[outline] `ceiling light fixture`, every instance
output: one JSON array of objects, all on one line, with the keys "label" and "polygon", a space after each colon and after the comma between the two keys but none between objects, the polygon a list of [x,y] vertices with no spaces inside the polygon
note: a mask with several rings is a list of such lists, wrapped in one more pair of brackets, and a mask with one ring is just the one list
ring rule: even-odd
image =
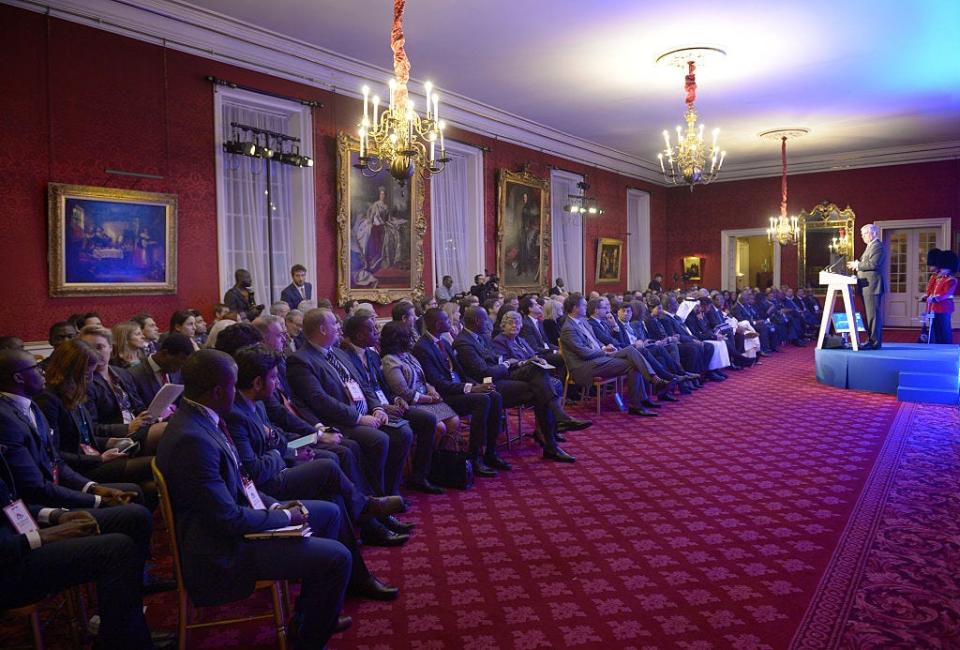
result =
[{"label": "ceiling light fixture", "polygon": [[409,98],[407,88],[410,66],[404,47],[405,41],[402,24],[405,0],[394,0],[394,10],[391,34],[391,48],[394,54],[394,78],[389,81],[389,103],[380,112],[380,97],[374,95],[371,103],[369,87],[363,86],[363,116],[359,126],[359,160],[354,166],[366,176],[374,176],[386,167],[401,186],[416,171],[425,176],[441,172],[449,160],[446,156],[443,131],[445,124],[439,117],[439,96],[429,81],[425,85],[426,107],[423,117],[416,112],[414,102]]},{"label": "ceiling light fixture", "polygon": [[586,196],[586,193],[590,186],[585,181],[577,182],[577,186],[580,190],[580,194],[569,194],[567,198],[571,200],[562,208],[566,212],[583,214],[600,215],[604,212],[595,198]]},{"label": "ceiling light fixture", "polygon": [[781,143],[781,190],[780,213],[778,217],[770,217],[767,232],[769,242],[777,241],[782,246],[798,243],[800,236],[799,220],[797,216],[787,216],[787,168],[786,145],[787,139],[801,137],[809,133],[809,129],[798,127],[799,128],[776,129],[765,131],[758,136],[765,139],[779,139]]},{"label": "ceiling light fixture", "polygon": [[686,69],[685,86],[687,110],[685,114],[686,133],[679,124],[676,128],[677,143],[672,144],[669,131],[663,130],[665,149],[658,157],[664,180],[673,185],[687,184],[692,192],[695,185],[707,185],[715,179],[722,166],[726,153],[717,146],[719,127],[712,130],[712,144],[708,149],[704,145],[704,125],[696,126],[697,114],[695,109],[696,91],[696,67],[708,59],[726,56],[726,51],[715,47],[698,46],[672,50],[659,56],[656,62]]}]

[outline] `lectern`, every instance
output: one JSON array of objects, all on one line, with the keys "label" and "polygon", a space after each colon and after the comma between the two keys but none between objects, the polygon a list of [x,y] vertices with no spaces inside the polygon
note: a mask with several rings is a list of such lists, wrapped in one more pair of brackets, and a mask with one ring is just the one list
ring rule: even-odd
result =
[{"label": "lectern", "polygon": [[851,324],[851,344],[854,351],[859,351],[859,344],[854,311],[854,298],[853,289],[857,284],[858,280],[856,276],[850,276],[825,270],[820,272],[819,277],[820,284],[828,287],[826,298],[824,304],[822,319],[816,348],[821,349],[832,318],[837,292],[841,293],[847,318],[847,322]]}]

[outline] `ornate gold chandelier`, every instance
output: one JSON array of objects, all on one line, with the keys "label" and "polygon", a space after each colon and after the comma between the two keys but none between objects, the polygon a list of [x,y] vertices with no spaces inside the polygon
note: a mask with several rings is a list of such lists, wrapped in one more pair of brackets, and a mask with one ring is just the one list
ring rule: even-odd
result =
[{"label": "ornate gold chandelier", "polygon": [[685,133],[681,126],[676,126],[676,144],[672,143],[669,131],[663,130],[665,150],[657,155],[665,181],[674,185],[687,184],[692,192],[695,185],[707,185],[716,178],[722,166],[726,153],[720,150],[718,144],[719,128],[712,130],[712,143],[708,148],[704,143],[704,124],[697,125],[697,114],[695,109],[696,89],[696,64],[707,56],[726,55],[723,50],[711,47],[695,47],[669,51],[656,59],[658,63],[664,62],[674,65],[684,65],[687,69],[685,84],[687,110],[684,117],[686,124]]},{"label": "ornate gold chandelier", "polygon": [[364,102],[363,117],[358,126],[360,152],[358,162],[354,166],[366,176],[373,176],[386,168],[401,185],[416,172],[424,176],[441,172],[449,160],[446,156],[443,131],[446,124],[439,118],[439,96],[429,81],[425,85],[426,106],[423,115],[417,113],[413,100],[409,98],[407,87],[410,65],[404,47],[405,40],[402,23],[405,0],[394,0],[394,11],[391,36],[394,64],[394,78],[389,81],[389,102],[381,111],[379,95],[370,96],[370,90],[366,85],[362,89]]},{"label": "ornate gold chandelier", "polygon": [[800,236],[799,220],[797,216],[787,216],[787,169],[786,144],[788,137],[796,138],[808,134],[810,129],[802,128],[792,128],[788,129],[776,129],[760,133],[760,138],[781,140],[781,190],[780,213],[778,217],[770,217],[767,232],[769,242],[777,241],[782,246],[798,243]]}]

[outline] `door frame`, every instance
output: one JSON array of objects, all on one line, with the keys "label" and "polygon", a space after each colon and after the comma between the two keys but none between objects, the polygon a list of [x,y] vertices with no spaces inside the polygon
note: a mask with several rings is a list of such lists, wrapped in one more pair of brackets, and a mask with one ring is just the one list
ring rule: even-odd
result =
[{"label": "door frame", "polygon": [[[736,291],[735,263],[736,247],[735,241],[739,237],[745,237],[767,235],[767,228],[762,227],[758,228],[721,230],[721,261],[722,265],[721,290]],[[781,245],[774,240],[773,245],[773,284],[778,288],[781,284]],[[734,256],[733,260],[729,259],[732,254]]]}]

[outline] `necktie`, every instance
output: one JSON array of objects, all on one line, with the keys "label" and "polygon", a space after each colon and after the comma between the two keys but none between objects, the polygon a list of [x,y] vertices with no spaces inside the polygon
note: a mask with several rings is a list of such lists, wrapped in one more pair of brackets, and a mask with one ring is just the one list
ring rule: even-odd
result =
[{"label": "necktie", "polygon": [[456,383],[460,383],[460,377],[454,368],[453,359],[444,341],[441,340],[437,342],[446,359],[449,372],[452,381]]},{"label": "necktie", "polygon": [[305,289],[305,285],[301,285],[299,288],[299,292],[302,298],[306,300]]},{"label": "necktie", "polygon": [[[331,349],[327,352],[326,357],[327,361],[335,368],[340,378],[342,383],[346,385],[351,379],[348,371],[336,357]],[[367,410],[366,399],[362,400],[357,400],[354,402],[358,415],[362,416],[366,414]]]},{"label": "necktie", "polygon": [[223,434],[234,461],[237,467],[245,478],[247,476],[240,466],[239,455],[236,446],[230,433],[223,419],[221,418],[218,423],[218,429]]},{"label": "necktie", "polygon": [[168,384],[170,381],[168,373],[161,371],[160,374],[160,380],[161,386]]}]

